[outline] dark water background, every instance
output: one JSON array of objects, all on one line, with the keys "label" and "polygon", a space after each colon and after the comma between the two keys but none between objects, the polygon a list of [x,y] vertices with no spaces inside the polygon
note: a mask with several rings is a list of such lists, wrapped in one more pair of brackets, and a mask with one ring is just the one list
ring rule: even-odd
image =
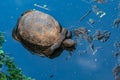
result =
[{"label": "dark water background", "polygon": [[[114,80],[114,76],[113,75],[112,70],[116,64],[117,63],[119,63],[119,59],[117,60],[114,56],[112,52],[112,51],[116,49],[113,47],[113,43],[117,40],[118,42],[120,39],[120,28],[117,29],[112,27],[113,23],[113,20],[118,17],[119,10],[113,10],[118,7],[119,0],[108,0],[108,3],[105,4],[93,3],[90,4],[84,1],[80,0],[1,0],[0,3],[0,31],[6,32],[5,33],[6,42],[4,45],[4,49],[6,53],[10,53],[10,56],[13,57],[18,66],[22,68],[23,73],[36,79],[37,80]],[[84,43],[82,46],[78,45],[76,50],[74,51],[72,56],[67,60],[66,61],[66,57],[70,54],[66,51],[65,51],[58,57],[54,59],[43,58],[32,54],[28,51],[19,43],[14,40],[11,35],[12,30],[16,23],[20,15],[25,11],[31,9],[36,9],[42,11],[51,15],[60,22],[62,26],[69,29],[69,30],[73,30],[82,26],[83,26],[87,28],[92,31],[90,32],[95,32],[96,29],[103,30],[107,30],[111,32],[111,36],[109,40],[107,42],[103,43],[98,41],[94,42],[97,47],[103,47],[97,51],[94,56],[90,50],[87,54],[81,54],[80,56],[80,51],[83,49],[88,47],[88,43]],[[79,22],[80,18],[91,8],[91,6],[95,4],[98,5],[100,9],[107,13],[106,14],[101,20],[101,22],[98,22],[98,16],[96,16],[93,12],[84,19],[83,21]],[[89,18],[93,18],[95,21],[94,28],[93,28],[87,24],[87,22]],[[45,10],[34,6],[35,3],[41,5],[41,6],[45,4],[50,10]],[[86,0],[89,1],[91,0]],[[54,77],[49,77],[52,76]]]}]

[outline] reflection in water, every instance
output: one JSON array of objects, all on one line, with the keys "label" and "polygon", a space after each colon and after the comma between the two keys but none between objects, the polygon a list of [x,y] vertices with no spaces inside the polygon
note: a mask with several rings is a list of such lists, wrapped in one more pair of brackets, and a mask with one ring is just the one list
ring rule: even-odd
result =
[{"label": "reflection in water", "polygon": [[93,59],[89,59],[83,58],[82,57],[78,59],[78,64],[84,68],[88,69],[89,70],[97,70],[98,69],[100,65],[97,64],[97,59],[91,60]]}]

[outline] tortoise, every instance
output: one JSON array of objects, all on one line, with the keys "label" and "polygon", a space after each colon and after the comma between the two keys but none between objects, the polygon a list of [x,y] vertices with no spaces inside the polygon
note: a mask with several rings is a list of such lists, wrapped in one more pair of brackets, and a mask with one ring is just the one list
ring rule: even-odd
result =
[{"label": "tortoise", "polygon": [[75,46],[75,42],[71,38],[72,33],[68,30],[64,28],[50,15],[37,10],[30,10],[25,12],[24,12],[18,20],[16,25],[13,30],[12,33],[13,38],[18,41],[27,49],[31,52],[34,53],[51,58],[52,58],[54,54],[55,55],[58,53],[54,53],[60,48],[62,49],[66,48],[70,48]]}]

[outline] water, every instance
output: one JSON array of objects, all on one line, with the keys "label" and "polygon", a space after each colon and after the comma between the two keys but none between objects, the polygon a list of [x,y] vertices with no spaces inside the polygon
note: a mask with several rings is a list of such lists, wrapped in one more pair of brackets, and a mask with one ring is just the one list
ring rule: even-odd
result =
[{"label": "water", "polygon": [[[113,75],[112,70],[118,61],[117,60],[114,56],[112,52],[112,50],[114,50],[113,44],[116,40],[119,41],[120,39],[120,34],[119,36],[120,28],[112,28],[113,20],[118,17],[119,10],[113,10],[118,6],[119,0],[110,1],[106,4],[93,3],[89,4],[84,0],[59,0],[61,1],[55,0],[6,0],[2,0],[4,1],[0,1],[0,5],[1,9],[0,14],[0,31],[1,31],[5,32],[6,44],[5,42],[3,49],[7,52],[5,53],[10,53],[10,56],[13,57],[17,65],[22,68],[23,73],[36,79],[37,80],[114,80],[114,76]],[[28,51],[19,43],[14,40],[11,35],[12,30],[21,14],[22,13],[27,10],[31,10],[29,9],[36,9],[42,11],[51,15],[60,22],[62,26],[70,30],[73,30],[82,26],[87,28],[92,31],[91,32],[91,33],[95,32],[96,29],[103,30],[107,30],[111,32],[111,34],[110,39],[106,42],[104,43],[97,41],[94,42],[97,47],[102,47],[96,52],[94,56],[90,50],[89,51],[89,52],[85,54],[80,55],[80,51],[87,48],[89,44],[85,43],[81,46],[82,45],[78,45],[76,50],[74,51],[72,56],[67,60],[66,61],[66,57],[70,54],[66,51],[65,51],[58,57],[54,59],[43,58],[39,56],[35,55],[32,54]],[[80,18],[89,10],[90,10],[92,5],[98,5],[100,9],[104,11],[107,14],[100,19],[100,23],[97,15],[93,12],[91,13],[80,22]],[[91,18],[95,20],[95,22],[94,27],[91,27],[91,26],[87,24],[88,19]],[[37,4],[43,7],[43,8],[38,7],[33,4]],[[48,9],[44,9],[44,7],[46,8]],[[86,0],[89,1],[91,0]]]}]

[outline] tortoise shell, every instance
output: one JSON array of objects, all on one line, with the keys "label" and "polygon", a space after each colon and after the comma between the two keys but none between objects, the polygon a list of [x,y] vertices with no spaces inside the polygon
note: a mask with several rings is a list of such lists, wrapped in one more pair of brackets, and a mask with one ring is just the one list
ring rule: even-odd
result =
[{"label": "tortoise shell", "polygon": [[[14,28],[13,32],[13,36],[16,40],[21,42],[26,48],[33,52],[41,54],[41,52],[43,52],[55,43],[56,43],[60,40],[62,36],[61,35],[61,27],[59,23],[51,16],[42,12],[35,10],[31,10],[33,11],[28,11],[23,14],[22,15],[18,21],[17,26]],[[45,54],[47,54],[46,51]]]},{"label": "tortoise shell", "polygon": [[58,22],[51,16],[47,14],[43,13],[39,11],[30,11],[28,12],[22,16],[20,20],[19,21],[18,27],[19,35],[20,37],[21,35],[21,38],[31,43],[43,46],[50,46],[52,45],[60,39],[60,26]]},{"label": "tortoise shell", "polygon": [[[23,44],[23,46],[33,53],[35,53],[49,57],[53,56],[53,54],[55,51],[56,49],[57,51],[60,46],[61,48],[61,44],[66,45],[64,46],[70,47],[76,43],[70,39],[69,39],[71,35],[70,36],[70,32],[66,29],[61,27],[61,25],[51,16],[45,13],[35,10],[30,10],[32,11],[28,11],[22,14],[18,21],[16,26],[13,30],[12,34],[13,38],[17,40],[18,41]],[[65,41],[64,43],[62,42]],[[60,54],[55,54],[58,55]],[[58,50],[57,52],[59,52]]]}]

